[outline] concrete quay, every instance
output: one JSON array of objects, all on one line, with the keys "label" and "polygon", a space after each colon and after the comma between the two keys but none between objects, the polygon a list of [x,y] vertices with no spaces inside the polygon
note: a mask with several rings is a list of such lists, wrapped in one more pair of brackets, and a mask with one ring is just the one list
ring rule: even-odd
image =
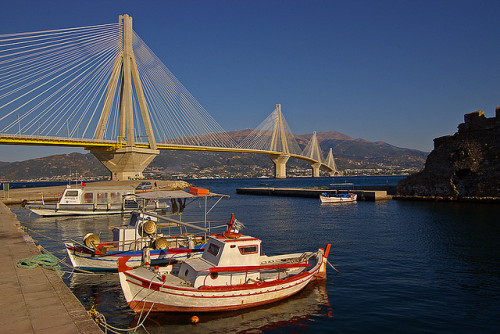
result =
[{"label": "concrete quay", "polygon": [[2,274],[0,278],[0,307],[2,311],[0,315],[0,332],[7,333],[48,333],[52,334],[63,333],[80,333],[84,334],[103,333],[91,318],[79,301],[54,271],[38,267],[34,269],[17,268],[17,262],[22,259],[41,254],[28,235],[22,231],[20,224],[15,216],[4,203],[0,203],[0,246],[3,251],[3,255],[0,259],[0,270]]},{"label": "concrete quay", "polygon": [[[239,188],[235,190],[239,194],[256,195],[279,196],[296,197],[319,198],[320,194],[324,193],[335,194],[336,190],[315,189],[303,188],[283,188],[261,187],[257,187],[253,188]],[[389,195],[386,190],[361,190],[357,189],[352,191],[352,192],[357,194],[358,201],[373,201],[388,200],[392,199],[392,195]]]}]

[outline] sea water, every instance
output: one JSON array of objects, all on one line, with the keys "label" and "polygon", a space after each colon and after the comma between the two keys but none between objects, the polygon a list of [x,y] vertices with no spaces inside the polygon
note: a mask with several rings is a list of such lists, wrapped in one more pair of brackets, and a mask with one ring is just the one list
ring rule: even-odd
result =
[{"label": "sea water", "polygon": [[[238,195],[235,188],[260,186],[281,187],[327,186],[331,183],[351,182],[361,186],[394,185],[401,177],[354,177],[350,178],[299,178],[282,180],[264,179],[188,180],[197,186],[209,188],[213,192],[230,195],[229,199],[222,200],[210,213],[209,218],[223,224],[229,220],[231,213],[246,226],[244,233],[261,238],[264,252],[269,255],[316,250],[329,243],[333,245],[329,259],[341,273],[329,268],[326,281],[311,284],[302,292],[286,300],[262,307],[232,312],[208,314],[150,314],[144,324],[150,333],[288,333],[373,332],[396,333],[444,332],[463,333],[491,333],[500,331],[500,206],[494,204],[400,201],[362,202],[338,204],[320,204],[318,199],[289,197]],[[19,219],[41,245],[59,257],[65,256],[62,242],[81,239],[86,233],[101,231],[101,239],[111,238],[110,226],[121,224],[126,216],[38,218],[22,208],[13,208]],[[126,328],[142,320],[130,310],[123,297],[116,273],[96,275],[77,274],[63,278],[87,310],[93,306],[106,317],[107,322],[115,327]],[[203,201],[188,204],[183,220],[189,220],[189,212],[203,210]],[[191,325],[190,318],[195,315],[201,319],[199,325]]]}]

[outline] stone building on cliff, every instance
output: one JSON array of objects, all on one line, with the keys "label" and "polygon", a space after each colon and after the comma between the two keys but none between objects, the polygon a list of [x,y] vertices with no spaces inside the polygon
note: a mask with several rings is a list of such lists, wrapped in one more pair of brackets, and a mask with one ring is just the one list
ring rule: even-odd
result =
[{"label": "stone building on cliff", "polygon": [[500,106],[496,111],[495,117],[487,119],[482,111],[478,111],[464,115],[464,122],[458,126],[458,132],[453,135],[446,136],[434,139],[434,148],[427,158],[424,170],[399,182],[397,189],[398,196],[452,199],[471,199],[500,198]]}]

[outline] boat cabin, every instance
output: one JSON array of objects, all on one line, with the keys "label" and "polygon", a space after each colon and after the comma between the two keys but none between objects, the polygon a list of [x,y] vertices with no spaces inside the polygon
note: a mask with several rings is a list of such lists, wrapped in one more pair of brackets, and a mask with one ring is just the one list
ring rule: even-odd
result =
[{"label": "boat cabin", "polygon": [[142,213],[137,211],[133,211],[127,225],[115,226],[112,231],[113,233],[113,242],[118,242],[118,250],[122,251],[137,250],[149,245],[150,241],[148,236],[155,234],[156,237],[161,237],[164,235],[156,235],[156,225],[158,222],[157,218]]},{"label": "boat cabin", "polygon": [[[220,286],[244,284],[249,281],[256,280],[261,276],[258,271],[251,272],[252,267],[261,265],[261,240],[250,236],[243,236],[236,238],[229,238],[223,235],[216,235],[210,237],[207,245],[201,258],[196,258],[190,259],[182,264],[179,270],[179,278],[188,281],[196,288],[203,286]],[[234,271],[230,270],[234,267]]]},{"label": "boat cabin", "polygon": [[125,195],[134,195],[134,189],[131,187],[116,187],[112,188],[98,187],[81,187],[77,188],[66,188],[59,202],[61,204],[113,204],[122,203]]}]

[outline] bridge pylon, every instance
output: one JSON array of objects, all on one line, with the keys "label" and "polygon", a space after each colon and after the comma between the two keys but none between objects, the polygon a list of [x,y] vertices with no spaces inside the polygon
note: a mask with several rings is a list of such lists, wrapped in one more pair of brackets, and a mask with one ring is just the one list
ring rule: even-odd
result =
[{"label": "bridge pylon", "polygon": [[[120,91],[118,126],[119,138],[117,148],[113,150],[106,150],[92,149],[91,153],[110,170],[113,180],[123,180],[137,178],[143,178],[142,172],[159,153],[155,139],[143,90],[132,45],[133,40],[132,17],[126,14],[119,16],[119,24],[121,33],[119,42],[122,46],[122,50],[116,57],[108,85],[102,111],[94,138],[102,141],[110,113],[110,109],[118,86]],[[135,88],[135,92],[149,143],[149,148],[140,148],[136,147],[134,128],[133,97],[132,83]]]},{"label": "bridge pylon", "polygon": [[286,164],[290,157],[290,152],[287,139],[286,131],[281,110],[281,104],[276,104],[276,111],[277,115],[275,120],[271,137],[270,151],[282,152],[280,155],[270,155],[271,159],[275,165],[275,178],[286,178]]},{"label": "bridge pylon", "polygon": [[341,174],[337,169],[335,161],[333,156],[332,149],[331,147],[330,149],[326,159],[326,165],[332,169],[333,170],[329,171],[330,176],[332,176],[341,175]]},{"label": "bridge pylon", "polygon": [[317,162],[311,163],[312,173],[312,177],[320,177],[320,168],[323,161],[323,157],[317,136],[316,130],[314,131],[312,136],[309,142],[305,148],[302,154],[304,156],[312,159]]}]

